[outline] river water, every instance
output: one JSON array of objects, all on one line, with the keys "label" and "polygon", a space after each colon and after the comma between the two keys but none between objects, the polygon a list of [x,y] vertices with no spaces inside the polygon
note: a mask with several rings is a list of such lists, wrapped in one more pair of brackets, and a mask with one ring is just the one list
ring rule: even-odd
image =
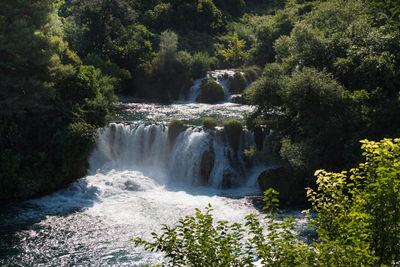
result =
[{"label": "river water", "polygon": [[[261,193],[257,183],[257,177],[261,171],[268,167],[249,164],[240,151],[254,144],[252,133],[244,130],[240,139],[238,153],[227,142],[221,127],[212,132],[197,126],[203,117],[211,116],[220,121],[231,118],[242,118],[244,113],[251,111],[252,107],[227,102],[213,105],[182,101],[175,104],[133,103],[131,99],[120,97],[118,117],[115,122],[105,129],[99,129],[97,144],[90,157],[90,168],[87,176],[78,180],[68,188],[44,197],[28,201],[18,205],[1,206],[0,217],[0,266],[69,266],[73,265],[88,266],[141,266],[147,264],[160,264],[163,260],[162,254],[145,252],[142,248],[137,248],[129,240],[136,237],[150,238],[152,231],[160,232],[161,224],[173,225],[182,217],[194,214],[196,208],[203,208],[211,203],[215,219],[242,222],[245,216],[252,213],[261,215],[254,203],[259,202]],[[192,125],[179,135],[172,145],[168,139],[168,130],[165,124],[172,118],[179,118]]]}]

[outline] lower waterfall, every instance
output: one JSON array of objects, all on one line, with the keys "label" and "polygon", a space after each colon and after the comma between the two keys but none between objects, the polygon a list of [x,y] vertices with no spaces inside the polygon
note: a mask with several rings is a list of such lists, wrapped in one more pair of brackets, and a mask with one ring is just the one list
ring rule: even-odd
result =
[{"label": "lower waterfall", "polygon": [[236,152],[228,143],[223,128],[217,128],[213,130],[207,130],[200,127],[190,127],[180,133],[172,145],[168,137],[168,127],[159,124],[136,123],[132,124],[114,123],[107,128],[99,130],[97,144],[90,161],[92,171],[103,168],[125,168],[143,170],[147,169],[158,170],[164,174],[169,180],[182,182],[189,185],[206,185],[216,188],[226,188],[238,186],[245,184],[249,178],[247,174],[250,170],[250,163],[244,158],[243,150],[254,146],[254,138],[251,132],[243,130],[239,139],[239,147]]}]

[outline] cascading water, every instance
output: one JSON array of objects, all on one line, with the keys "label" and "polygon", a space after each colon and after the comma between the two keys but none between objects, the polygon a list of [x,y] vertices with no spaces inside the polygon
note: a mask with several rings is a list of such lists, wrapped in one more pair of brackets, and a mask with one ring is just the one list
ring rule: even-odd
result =
[{"label": "cascading water", "polygon": [[179,181],[189,185],[207,185],[216,188],[228,187],[234,185],[242,185],[247,181],[248,165],[243,157],[242,151],[254,145],[253,136],[249,131],[243,130],[239,138],[239,147],[236,152],[226,140],[226,135],[223,129],[207,130],[200,127],[191,127],[180,133],[172,145],[168,138],[168,129],[160,124],[133,123],[135,124],[112,123],[108,128],[99,130],[97,146],[93,153],[91,160],[92,171],[106,165],[110,168],[134,168],[142,170],[149,169],[156,169],[167,176],[173,182]]}]

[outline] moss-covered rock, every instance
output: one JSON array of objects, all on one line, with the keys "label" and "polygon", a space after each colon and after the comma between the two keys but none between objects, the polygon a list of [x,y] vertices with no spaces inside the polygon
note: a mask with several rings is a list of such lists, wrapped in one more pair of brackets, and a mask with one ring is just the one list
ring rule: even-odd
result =
[{"label": "moss-covered rock", "polygon": [[167,126],[168,128],[168,136],[171,147],[172,146],[174,145],[175,140],[179,134],[187,129],[187,128],[181,120],[176,119],[172,119],[168,124]]},{"label": "moss-covered rock", "polygon": [[203,127],[210,130],[214,130],[217,125],[217,121],[213,118],[211,117],[207,117],[203,119],[202,122]]},{"label": "moss-covered rock", "polygon": [[243,71],[245,77],[248,82],[252,82],[258,79],[260,76],[262,72],[261,68],[260,68],[257,66],[251,66],[242,70],[242,73]]},{"label": "moss-covered rock", "polygon": [[239,120],[235,119],[230,119],[232,120],[225,121],[223,125],[224,127],[224,131],[226,135],[229,144],[233,149],[236,153],[237,152],[239,147],[241,135],[243,128],[242,124]]},{"label": "moss-covered rock", "polygon": [[243,92],[246,87],[248,82],[247,81],[244,75],[240,72],[236,71],[232,77],[230,77],[230,85],[229,89],[231,93],[239,94]]},{"label": "moss-covered rock", "polygon": [[310,186],[307,182],[307,173],[299,169],[289,166],[284,167],[280,167],[275,169],[269,169],[261,173],[258,178],[258,182],[262,190],[264,191],[270,188],[276,189],[279,193],[279,198],[281,206],[302,206],[307,204],[306,196],[306,192],[305,188]]},{"label": "moss-covered rock", "polygon": [[223,86],[219,84],[215,81],[216,80],[212,78],[206,81],[203,81],[200,90],[200,94],[198,98],[196,100],[197,102],[210,103],[215,103],[223,101],[225,98],[225,92]]}]

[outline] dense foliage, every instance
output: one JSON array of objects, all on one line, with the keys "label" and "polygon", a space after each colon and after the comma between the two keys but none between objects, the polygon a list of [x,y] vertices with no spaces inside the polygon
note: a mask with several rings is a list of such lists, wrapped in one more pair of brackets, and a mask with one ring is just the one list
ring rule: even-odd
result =
[{"label": "dense foliage", "polygon": [[[204,77],[207,71],[213,68],[237,67],[257,62],[261,65],[265,64],[263,55],[265,51],[257,40],[258,34],[268,14],[282,6],[282,1],[208,0],[174,1],[170,0],[145,1],[127,0],[83,0],[65,0],[59,11],[65,31],[65,38],[86,64],[91,64],[101,69],[105,74],[113,76],[118,81],[117,89],[130,94],[161,101],[169,101],[186,94],[192,83],[192,79]],[[168,61],[164,61],[163,48],[166,42],[170,42],[171,46],[175,48]],[[177,38],[166,38],[165,33],[174,33]],[[249,12],[260,14],[251,16]]]},{"label": "dense foliage", "polygon": [[93,135],[97,127],[104,126],[108,117],[112,113],[113,89],[114,79],[103,75],[101,71],[91,66],[83,65],[80,59],[63,40],[63,32],[54,1],[37,1],[18,0],[14,1],[1,1],[0,6],[0,176],[0,201],[9,199],[30,197],[57,189],[84,175],[87,168],[87,157],[93,143]]},{"label": "dense foliage", "polygon": [[[283,12],[294,17],[288,20],[287,28],[275,23],[284,23],[280,11],[270,20],[266,37],[258,39],[259,47],[269,47],[275,57],[269,57],[262,76],[245,93],[246,102],[257,105],[257,110],[248,116],[248,126],[253,127],[265,126],[273,130],[268,146],[275,155],[284,159],[293,166],[307,171],[311,174],[315,169],[322,168],[337,170],[357,163],[359,159],[357,141],[364,138],[379,139],[386,137],[397,137],[400,133],[400,100],[399,96],[400,66],[400,32],[397,26],[398,5],[396,1],[329,0],[323,1],[288,1]],[[277,30],[276,38],[271,35]]]},{"label": "dense foliage", "polygon": [[[147,250],[164,252],[169,264],[173,266],[253,266],[256,262],[269,266],[380,266],[397,265],[400,260],[400,238],[399,234],[400,216],[400,139],[385,139],[379,142],[362,141],[364,153],[365,162],[348,172],[332,173],[321,170],[316,171],[318,190],[309,189],[307,194],[312,205],[311,210],[317,212],[318,216],[310,218],[310,225],[318,232],[318,239],[310,244],[297,240],[295,233],[295,220],[291,218],[282,220],[274,214],[269,213],[266,217],[265,228],[255,215],[248,215],[245,219],[245,225],[223,221],[213,222],[211,206],[207,207],[204,213],[197,209],[195,216],[188,216],[180,220],[176,226],[163,225],[161,234],[153,233],[153,241],[149,242],[137,237],[134,241],[136,246],[142,246]],[[271,211],[278,203],[276,190],[270,189],[265,192],[266,209]]]}]

